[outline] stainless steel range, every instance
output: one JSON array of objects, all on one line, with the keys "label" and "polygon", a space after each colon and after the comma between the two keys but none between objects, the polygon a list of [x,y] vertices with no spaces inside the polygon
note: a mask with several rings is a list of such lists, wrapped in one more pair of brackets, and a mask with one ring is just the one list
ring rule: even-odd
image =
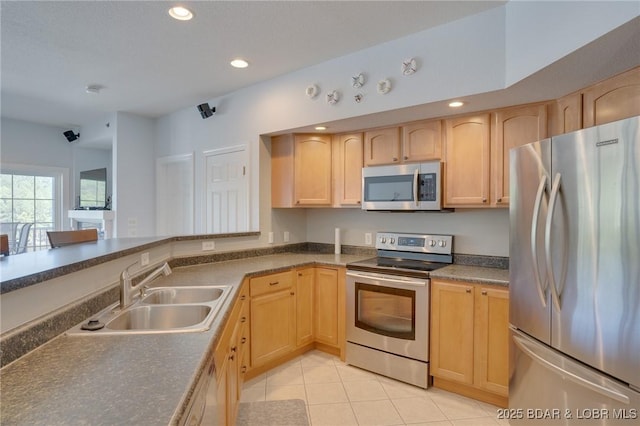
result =
[{"label": "stainless steel range", "polygon": [[429,340],[429,299],[430,285],[429,272],[452,263],[453,236],[381,232],[376,235],[377,257],[353,263],[347,265],[347,330],[346,363],[425,388],[428,386]]}]

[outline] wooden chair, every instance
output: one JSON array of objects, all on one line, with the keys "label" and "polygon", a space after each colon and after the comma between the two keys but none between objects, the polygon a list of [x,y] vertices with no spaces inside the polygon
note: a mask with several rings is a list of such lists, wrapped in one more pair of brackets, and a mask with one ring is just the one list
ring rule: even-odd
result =
[{"label": "wooden chair", "polygon": [[98,238],[97,229],[92,229],[71,231],[48,231],[47,234],[51,247],[52,248],[61,247],[86,242],[97,241]]}]

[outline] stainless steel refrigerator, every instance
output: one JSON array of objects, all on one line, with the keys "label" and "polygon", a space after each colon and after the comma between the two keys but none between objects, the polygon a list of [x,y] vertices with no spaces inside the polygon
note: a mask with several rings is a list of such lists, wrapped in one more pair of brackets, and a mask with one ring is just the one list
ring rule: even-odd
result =
[{"label": "stainless steel refrigerator", "polygon": [[510,351],[509,410],[498,413],[512,424],[640,425],[640,117],[634,117],[535,142],[510,151]]}]

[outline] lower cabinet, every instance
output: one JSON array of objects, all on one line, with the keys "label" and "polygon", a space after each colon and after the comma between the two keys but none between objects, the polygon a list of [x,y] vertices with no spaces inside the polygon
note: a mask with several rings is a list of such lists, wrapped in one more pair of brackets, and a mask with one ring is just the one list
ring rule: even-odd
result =
[{"label": "lower cabinet", "polygon": [[431,374],[434,378],[434,385],[478,399],[506,407],[508,394],[508,352],[509,348],[508,327],[508,290],[498,287],[455,281],[433,279],[431,283],[431,329],[430,352]]}]

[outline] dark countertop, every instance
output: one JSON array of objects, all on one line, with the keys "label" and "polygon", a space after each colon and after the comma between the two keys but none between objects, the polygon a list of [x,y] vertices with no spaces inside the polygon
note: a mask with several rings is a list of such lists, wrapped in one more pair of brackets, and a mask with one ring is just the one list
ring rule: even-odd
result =
[{"label": "dark countertop", "polygon": [[429,277],[437,279],[446,279],[458,281],[463,281],[484,284],[490,284],[508,287],[509,283],[509,269],[504,269],[475,266],[454,264],[431,272]]},{"label": "dark countertop", "polygon": [[[218,340],[244,277],[280,271],[296,266],[317,265],[344,266],[348,263],[364,259],[370,255],[343,255],[308,253],[285,253],[189,266],[176,267],[171,275],[155,280],[153,286],[180,285],[232,285],[232,290],[209,330],[201,333],[156,334],[119,336],[73,336],[61,335],[4,367],[0,370],[2,402],[0,417],[3,423],[37,425],[72,424],[127,424],[146,425],[177,424],[185,409],[198,380]],[[431,276],[502,285],[508,284],[508,270],[459,265],[452,265],[434,272]]]},{"label": "dark countertop", "polygon": [[125,424],[148,425],[177,424],[211,352],[215,346],[244,277],[287,269],[291,267],[312,264],[340,266],[363,258],[357,255],[301,254],[288,253],[193,266],[175,268],[171,276],[159,278],[153,286],[174,285],[231,285],[233,289],[209,331],[199,333],[184,333],[117,336],[73,336],[61,335],[1,369],[0,391],[2,395],[1,418],[3,424],[47,425],[64,424]]}]

